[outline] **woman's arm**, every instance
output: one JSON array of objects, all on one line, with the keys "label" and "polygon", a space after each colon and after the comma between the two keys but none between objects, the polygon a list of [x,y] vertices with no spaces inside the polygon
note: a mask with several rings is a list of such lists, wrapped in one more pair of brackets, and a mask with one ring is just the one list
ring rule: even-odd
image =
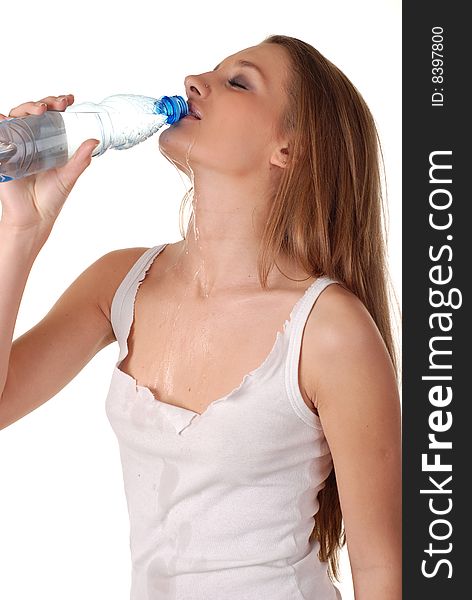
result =
[{"label": "woman's arm", "polygon": [[146,248],[134,248],[114,250],[106,254],[85,269],[69,286],[42,320],[11,343],[12,334],[21,297],[34,256],[23,255],[22,246],[26,246],[25,239],[11,239],[0,227],[1,241],[0,264],[3,277],[10,280],[8,294],[2,299],[3,309],[0,319],[9,328],[3,340],[5,383],[0,390],[0,430],[10,425],[31,412],[53,397],[69,383],[99,351],[115,340],[110,321],[110,309],[113,296],[122,279]]},{"label": "woman's arm", "polygon": [[339,285],[331,285],[320,296],[306,326],[303,349],[302,374],[306,372],[305,387],[317,410],[332,454],[345,529],[356,600],[402,600],[401,555],[401,535],[402,531],[401,508],[401,414],[398,390],[388,352],[375,324],[365,307],[355,295]]}]

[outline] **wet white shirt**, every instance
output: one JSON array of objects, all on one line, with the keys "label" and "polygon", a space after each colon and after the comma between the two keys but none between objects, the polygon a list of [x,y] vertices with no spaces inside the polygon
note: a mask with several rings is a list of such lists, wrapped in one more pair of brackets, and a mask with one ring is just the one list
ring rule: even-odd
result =
[{"label": "wet white shirt", "polygon": [[164,244],[149,249],[139,258],[118,287],[111,306],[111,321],[120,350],[106,401],[106,413],[118,440],[130,523],[130,545],[132,564],[131,600],[340,600],[340,593],[327,576],[327,564],[317,558],[318,542],[308,542],[319,506],[317,496],[332,468],[332,458],[319,418],[305,404],[298,386],[298,368],[302,334],[308,316],[319,294],[335,280],[325,277],[317,278],[297,302],[269,354],[260,366],[245,376],[239,386],[227,395],[212,402],[202,414],[157,400],[149,389],[118,368],[128,353],[127,342],[133,319],[136,293],[154,259],[164,248]]}]

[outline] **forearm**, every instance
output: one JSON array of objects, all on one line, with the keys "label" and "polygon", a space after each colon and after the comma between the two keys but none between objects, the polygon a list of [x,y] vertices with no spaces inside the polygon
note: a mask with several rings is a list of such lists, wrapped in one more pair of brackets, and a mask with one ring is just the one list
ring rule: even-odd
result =
[{"label": "forearm", "polygon": [[17,230],[7,225],[0,220],[0,397],[3,392],[7,378],[13,335],[20,304],[29,274],[33,264],[42,246],[47,238],[46,234],[35,230]]}]

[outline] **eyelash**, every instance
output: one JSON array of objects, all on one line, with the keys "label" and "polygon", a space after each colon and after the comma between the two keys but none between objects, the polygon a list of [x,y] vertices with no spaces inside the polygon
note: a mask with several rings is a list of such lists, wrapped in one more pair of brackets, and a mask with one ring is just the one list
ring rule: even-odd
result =
[{"label": "eyelash", "polygon": [[239,87],[243,89],[247,89],[246,87],[240,84],[234,79],[229,79],[228,81],[232,86]]}]

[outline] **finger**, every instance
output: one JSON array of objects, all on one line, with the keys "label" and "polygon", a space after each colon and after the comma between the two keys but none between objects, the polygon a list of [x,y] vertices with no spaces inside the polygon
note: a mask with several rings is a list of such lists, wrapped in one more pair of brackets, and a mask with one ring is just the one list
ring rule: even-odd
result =
[{"label": "finger", "polygon": [[9,114],[9,117],[19,117],[29,115],[40,114],[44,113],[47,109],[47,104],[43,102],[26,102],[12,109]]},{"label": "finger", "polygon": [[59,96],[49,96],[42,99],[38,102],[43,102],[47,104],[49,110],[59,110],[59,111],[63,110],[68,106],[74,102],[74,94],[66,94]]},{"label": "finger", "polygon": [[73,103],[75,97],[71,94],[56,97],[52,96],[49,96],[39,101],[35,102],[32,101],[21,104],[11,110],[9,114],[10,117],[19,117],[32,114],[33,115],[43,114],[47,110],[55,110],[59,111],[64,110],[68,106]]}]

